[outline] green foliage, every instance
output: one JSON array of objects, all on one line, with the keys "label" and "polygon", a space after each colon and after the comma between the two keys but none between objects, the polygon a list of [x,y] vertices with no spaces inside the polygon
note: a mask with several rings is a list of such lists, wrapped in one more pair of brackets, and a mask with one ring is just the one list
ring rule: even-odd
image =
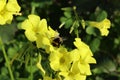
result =
[{"label": "green foliage", "polygon": [[[71,27],[69,26],[71,26],[73,22],[72,15],[72,8],[68,8],[70,7],[66,8],[62,8],[62,9],[64,12],[64,14],[63,12],[64,16],[60,18],[61,23],[64,23],[66,25],[64,27],[67,29]],[[61,25],[60,28],[62,27]]]},{"label": "green foliage", "polygon": [[10,43],[8,42],[14,38],[14,35],[17,29],[15,23],[14,23],[10,25],[0,26],[0,35],[3,41],[3,42],[8,43]]},{"label": "green foliage", "polygon": [[95,20],[99,22],[106,18],[107,18],[107,12],[106,11],[101,9],[98,7],[97,7],[93,15],[92,13],[90,17],[92,20]]},{"label": "green foliage", "polygon": [[86,29],[86,33],[90,35],[98,36],[100,33],[100,32],[97,28],[91,27],[87,27]]}]

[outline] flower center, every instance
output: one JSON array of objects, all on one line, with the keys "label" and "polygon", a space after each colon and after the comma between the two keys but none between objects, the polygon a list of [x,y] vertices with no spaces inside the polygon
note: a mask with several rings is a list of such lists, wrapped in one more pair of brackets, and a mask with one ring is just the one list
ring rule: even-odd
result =
[{"label": "flower center", "polygon": [[60,59],[60,63],[63,64],[65,63],[65,60],[62,56]]}]

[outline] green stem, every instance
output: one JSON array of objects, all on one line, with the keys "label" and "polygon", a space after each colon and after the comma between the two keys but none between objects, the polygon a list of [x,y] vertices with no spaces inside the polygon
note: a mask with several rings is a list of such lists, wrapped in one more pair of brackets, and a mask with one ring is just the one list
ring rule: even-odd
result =
[{"label": "green stem", "polygon": [[7,56],[7,53],[6,53],[4,45],[1,38],[0,37],[0,41],[2,49],[2,50],[5,60],[6,61],[9,72],[11,79],[12,80],[14,80],[14,78],[11,68],[9,60]]},{"label": "green stem", "polygon": [[37,7],[33,6],[32,7],[31,14],[34,14],[35,12],[35,8]]},{"label": "green stem", "polygon": [[32,64],[32,56],[30,54],[30,74],[31,78],[29,79],[33,80],[33,75]]},{"label": "green stem", "polygon": [[[79,27],[79,20],[80,20],[76,10],[76,6],[73,6],[73,10],[75,15],[77,27]],[[76,36],[79,37],[79,32],[77,28],[75,31]]]},{"label": "green stem", "polygon": [[79,37],[79,32],[77,28],[76,30],[76,35],[78,39]]},{"label": "green stem", "polygon": [[75,15],[76,20],[80,21],[79,20],[79,17],[76,10],[76,6],[73,6],[73,10]]}]

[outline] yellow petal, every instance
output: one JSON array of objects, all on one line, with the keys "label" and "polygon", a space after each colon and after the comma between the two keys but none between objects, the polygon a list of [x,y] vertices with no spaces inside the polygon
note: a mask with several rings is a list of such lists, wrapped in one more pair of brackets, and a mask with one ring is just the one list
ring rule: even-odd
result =
[{"label": "yellow petal", "polygon": [[79,49],[75,49],[71,51],[70,54],[70,55],[72,59],[72,61],[78,61],[80,58],[80,54],[78,50]]},{"label": "yellow petal", "polygon": [[96,62],[95,58],[91,57],[92,56],[87,56],[85,60],[83,60],[87,63],[96,63]]},{"label": "yellow petal", "polygon": [[39,24],[38,26],[39,28],[37,29],[41,32],[39,33],[46,33],[48,31],[47,27],[47,23],[46,19],[42,19]]},{"label": "yellow petal", "polygon": [[56,50],[55,49],[53,46],[54,45],[48,45],[45,47],[45,51],[48,53],[50,53]]},{"label": "yellow petal", "polygon": [[[38,48],[42,48],[46,50],[50,50],[48,49],[51,48],[51,44],[50,41],[46,36],[42,35],[38,35],[37,38],[36,43]],[[49,52],[51,51],[46,51]]]},{"label": "yellow petal", "polygon": [[103,36],[107,36],[109,34],[109,30],[105,29],[100,29],[102,37]]},{"label": "yellow petal", "polygon": [[33,32],[33,31],[29,29],[25,31],[25,34],[28,39],[28,40],[33,41],[34,41],[38,38],[35,36],[35,32]]},{"label": "yellow petal", "polygon": [[42,43],[45,45],[51,45],[50,40],[46,37],[44,37]]},{"label": "yellow petal", "polygon": [[92,74],[90,70],[90,65],[86,63],[82,63],[82,65],[79,61],[78,63],[78,66],[81,74],[86,75],[91,75]]},{"label": "yellow petal", "polygon": [[75,74],[80,73],[80,72],[79,68],[78,63],[81,63],[79,61],[75,61],[75,63],[74,61],[71,67],[70,71]]},{"label": "yellow petal", "polygon": [[105,28],[110,28],[111,23],[109,19],[105,19],[100,23],[104,25],[102,26]]},{"label": "yellow petal", "polygon": [[38,48],[44,48],[43,41],[44,37],[46,36],[42,35],[38,35],[36,36],[37,38],[36,43]]},{"label": "yellow petal", "polygon": [[50,61],[50,65],[53,70],[58,71],[60,69],[60,65],[59,61],[62,55],[62,53],[61,55],[58,51],[54,51],[54,52],[50,54],[50,58],[49,59]]},{"label": "yellow petal", "polygon": [[39,26],[40,18],[39,16],[32,14],[28,16],[28,19],[29,21],[36,30],[38,26]]},{"label": "yellow petal", "polygon": [[36,38],[37,36],[36,45],[37,43],[37,48],[41,48],[45,49],[47,53],[49,53],[51,48],[51,45],[49,39],[48,39],[43,35],[37,35]]},{"label": "yellow petal", "polygon": [[60,72],[59,75],[62,75],[64,78],[64,80],[86,80],[86,75],[81,75],[80,73],[68,72]]},{"label": "yellow petal", "polygon": [[12,21],[13,17],[12,13],[6,11],[3,15],[3,16],[6,21],[6,23],[10,24]]},{"label": "yellow petal", "polygon": [[49,26],[48,29],[49,31],[48,32],[49,38],[55,37],[59,35],[59,33],[58,32],[54,30]]},{"label": "yellow petal", "polygon": [[[84,56],[83,52],[84,53],[90,53],[88,54],[92,56],[93,55],[88,45],[83,42],[82,42],[80,38],[75,38],[74,45],[79,49],[80,53],[82,53]],[[85,54],[85,55],[86,55],[87,54]]]},{"label": "yellow petal", "polygon": [[0,15],[0,25],[4,25],[6,22],[7,21],[3,18],[4,17]]},{"label": "yellow petal", "polygon": [[80,38],[75,38],[75,40],[74,44],[78,49],[81,48],[89,48],[88,45],[87,45],[83,42],[82,42]]},{"label": "yellow petal", "polygon": [[6,0],[0,0],[0,12],[3,10],[6,4]]},{"label": "yellow petal", "polygon": [[32,30],[33,27],[29,20],[28,19],[26,20],[23,22],[22,21],[21,28],[25,30],[30,29]]},{"label": "yellow petal", "polygon": [[86,75],[76,74],[75,76],[75,80],[86,80]]},{"label": "yellow petal", "polygon": [[17,0],[8,0],[8,2],[6,6],[6,9],[9,11],[15,12],[15,13],[20,11],[21,8],[20,7],[17,2]]}]

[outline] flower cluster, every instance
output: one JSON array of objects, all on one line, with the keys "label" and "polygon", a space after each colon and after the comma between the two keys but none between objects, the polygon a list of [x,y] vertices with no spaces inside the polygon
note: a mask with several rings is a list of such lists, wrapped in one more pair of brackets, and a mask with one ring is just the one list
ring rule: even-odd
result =
[{"label": "flower cluster", "polygon": [[8,3],[7,0],[0,0],[0,25],[3,25],[7,23],[10,24],[13,18],[13,15],[20,15],[19,10],[20,12],[20,8],[21,9],[16,0],[8,0]]},{"label": "flower cluster", "polygon": [[[51,71],[53,70],[54,72],[54,76],[52,73],[48,75],[45,70],[42,66],[41,59],[42,59],[42,55],[39,54],[39,60],[36,65],[43,73],[42,78],[43,76],[43,80],[86,80],[86,76],[91,75],[90,64],[94,63],[95,65],[96,61],[93,57],[92,51],[90,50],[89,46],[82,41],[81,38],[77,37],[73,43],[76,48],[69,51],[68,52],[67,48],[59,44],[61,43],[60,40],[59,32],[58,32],[54,30],[49,26],[48,27],[46,19],[40,19],[40,17],[36,15],[32,14],[31,13],[28,17],[28,19],[24,20],[21,24],[21,29],[24,29],[25,31],[25,35],[29,41],[34,42],[36,43],[36,47],[43,50],[44,49],[48,56],[49,54],[48,60]],[[0,0],[0,25],[9,24],[12,22],[13,16],[14,15],[21,15],[19,12],[21,9],[17,2],[17,0]],[[110,19],[105,18],[103,21],[99,22],[92,21],[88,21],[88,25],[94,27],[98,28],[100,31],[102,36],[107,36],[109,32],[108,29],[109,29],[111,24],[109,20]],[[83,19],[82,24],[84,28],[85,26],[85,22]]]},{"label": "flower cluster", "polygon": [[[36,42],[36,44],[37,48],[41,48],[45,50],[47,54],[48,52],[49,54],[49,60],[51,69],[52,69],[57,72],[58,72],[59,76],[63,76],[64,78],[64,80],[85,80],[87,75],[91,75],[90,66],[89,64],[92,63],[96,63],[96,60],[91,56],[93,56],[91,51],[87,44],[83,43],[80,38],[75,38],[75,41],[73,42],[76,47],[77,48],[70,51],[69,51],[63,46],[55,47],[52,43],[55,37],[59,36],[59,34],[58,32],[53,30],[50,26],[48,27],[47,28],[47,23],[46,19],[40,19],[40,17],[32,14],[28,16],[28,20],[27,18],[21,25],[21,28],[25,30],[25,34],[28,40],[32,42]],[[38,64],[36,65],[40,68],[38,69],[42,69],[42,71],[44,71],[41,65],[41,64],[36,63]],[[47,75],[43,76],[45,78],[46,76]]]},{"label": "flower cluster", "polygon": [[[72,64],[71,65],[67,62],[70,66],[66,68],[70,68],[65,71],[66,70],[64,70],[60,72],[60,76],[61,75],[65,77],[65,80],[85,80],[87,75],[91,75],[90,66],[89,64],[92,63],[96,63],[96,60],[91,56],[93,56],[91,51],[88,46],[89,45],[87,45],[83,42],[82,42],[80,38],[75,38],[74,44],[76,47],[76,49],[73,49],[73,50],[69,52],[70,57],[67,58],[67,59],[71,59],[69,61],[71,61]],[[64,61],[67,61],[67,60],[65,60],[66,58],[64,59]],[[65,63],[64,65],[66,65]]]}]

